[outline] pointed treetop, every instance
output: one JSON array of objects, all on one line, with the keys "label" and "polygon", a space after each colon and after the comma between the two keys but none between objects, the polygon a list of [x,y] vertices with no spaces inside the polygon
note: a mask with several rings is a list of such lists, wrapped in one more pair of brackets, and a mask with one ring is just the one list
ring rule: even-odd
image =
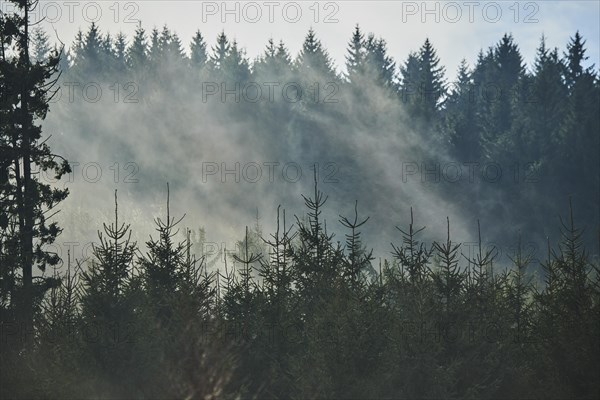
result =
[{"label": "pointed treetop", "polygon": [[267,58],[273,58],[276,56],[277,50],[273,38],[269,38],[268,43],[264,52],[264,57]]},{"label": "pointed treetop", "polygon": [[519,77],[525,72],[524,62],[518,46],[514,41],[512,34],[505,34],[501,40],[496,46],[494,50],[494,57],[496,65],[502,78],[509,81],[514,84]]},{"label": "pointed treetop", "polygon": [[365,50],[364,35],[361,31],[359,26],[357,23],[351,39],[348,45],[346,58],[346,65],[347,75],[350,81],[352,81],[354,76],[362,74],[364,70]]},{"label": "pointed treetop", "polygon": [[302,70],[311,70],[316,72],[325,76],[330,76],[335,74],[329,54],[323,47],[319,39],[317,39],[315,32],[312,27],[309,30],[295,64]]},{"label": "pointed treetop", "polygon": [[[582,75],[584,71],[582,63],[590,57],[585,55],[586,51],[585,46],[586,42],[577,30],[575,36],[571,38],[569,43],[567,45],[567,53],[565,53],[565,63],[567,68],[566,77],[569,87],[572,87],[575,83]],[[593,65],[592,67],[589,69],[593,69]]]},{"label": "pointed treetop", "polygon": [[276,55],[279,60],[283,61],[287,64],[291,64],[291,57],[288,50],[283,41],[281,39],[277,48],[277,53]]},{"label": "pointed treetop", "polygon": [[191,62],[193,66],[200,67],[205,65],[208,59],[207,52],[207,47],[203,37],[200,31],[198,30],[193,37],[192,42],[190,48],[190,55]]},{"label": "pointed treetop", "polygon": [[230,47],[229,41],[224,31],[222,31],[217,38],[217,42],[216,46],[212,47],[212,54],[210,58],[215,67],[220,68],[222,65],[225,59],[229,54],[231,45]]},{"label": "pointed treetop", "polygon": [[135,69],[133,70],[140,69],[146,63],[148,54],[148,50],[147,39],[145,31],[142,27],[140,23],[136,29],[132,42],[130,46],[127,50],[127,62],[130,68]]}]

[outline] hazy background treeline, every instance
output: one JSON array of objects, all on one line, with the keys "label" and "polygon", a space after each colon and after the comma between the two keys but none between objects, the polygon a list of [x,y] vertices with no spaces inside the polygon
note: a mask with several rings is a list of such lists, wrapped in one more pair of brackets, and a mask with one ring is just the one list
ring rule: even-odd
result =
[{"label": "hazy background treeline", "polygon": [[[58,153],[79,164],[67,185],[79,192],[63,204],[66,231],[79,232],[69,239],[92,238],[84,220],[99,220],[85,209],[109,211],[110,190],[120,186],[123,209],[138,210],[126,216],[145,233],[138,238],[143,242],[152,229],[140,215],[159,212],[162,202],[156,196],[167,181],[183,212],[188,213],[187,226],[205,227],[210,240],[233,248],[245,225],[254,225],[256,214],[269,215],[280,203],[293,210],[301,206],[300,195],[310,189],[313,164],[318,163],[320,184],[330,193],[336,210],[327,216],[334,221],[341,210],[349,212],[352,207],[342,199],[357,199],[372,220],[364,233],[374,244],[377,257],[390,255],[385,245],[395,238],[395,230],[383,228],[391,215],[399,221],[411,205],[431,230],[431,240],[442,240],[443,216],[450,215],[461,241],[475,243],[473,232],[478,218],[486,222],[485,241],[503,249],[503,262],[516,245],[513,238],[519,230],[529,235],[528,244],[536,250],[536,258],[542,258],[545,238],[560,239],[556,225],[570,195],[574,200],[576,214],[595,232],[599,225],[599,85],[597,70],[586,61],[585,41],[577,32],[563,50],[547,48],[542,37],[535,60],[527,66],[510,34],[479,53],[475,66],[463,63],[457,73],[446,72],[428,40],[402,61],[387,53],[385,39],[362,32],[358,26],[349,36],[346,65],[336,69],[313,30],[308,33],[300,54],[290,55],[283,42],[269,41],[264,53],[250,61],[239,43],[222,33],[212,44],[198,32],[188,47],[167,26],[147,32],[140,26],[134,37],[110,36],[92,24],[86,33],[80,32],[60,62],[62,88],[53,101],[44,128],[55,136],[50,140]],[[43,58],[51,46],[41,31],[34,38],[35,57]],[[97,168],[90,168],[89,162],[99,163],[103,177],[96,183]],[[587,244],[598,254],[595,234]],[[261,219],[267,231],[274,227],[271,220]]]}]

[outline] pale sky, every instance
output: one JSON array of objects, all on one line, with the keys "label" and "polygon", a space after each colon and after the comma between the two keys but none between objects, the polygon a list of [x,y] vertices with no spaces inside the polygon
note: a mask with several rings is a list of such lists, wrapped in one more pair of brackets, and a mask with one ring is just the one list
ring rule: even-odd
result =
[{"label": "pale sky", "polygon": [[[578,29],[587,41],[589,63],[599,65],[600,29],[600,1],[496,1],[444,1],[440,2],[430,1],[296,1],[175,1],[155,0],[133,1],[53,1],[41,0],[37,15],[46,17],[42,24],[54,39],[58,37],[69,46],[78,29],[87,30],[91,21],[96,21],[103,33],[108,31],[114,34],[123,30],[130,38],[139,20],[147,31],[166,24],[177,33],[188,51],[190,41],[195,31],[200,28],[209,46],[213,45],[219,32],[224,29],[231,40],[235,38],[251,60],[262,52],[269,38],[283,39],[293,55],[297,54],[308,29],[312,26],[334,60],[338,69],[342,69],[347,45],[354,27],[358,23],[365,32],[372,32],[387,40],[390,55],[398,62],[404,61],[410,50],[416,50],[428,36],[434,45],[450,79],[454,78],[458,64],[463,57],[472,65],[479,49],[495,44],[505,32],[512,32],[527,62],[531,66],[541,35],[545,34],[549,48],[557,46],[562,53],[568,40]],[[11,6],[4,0],[0,0],[3,12]]]}]

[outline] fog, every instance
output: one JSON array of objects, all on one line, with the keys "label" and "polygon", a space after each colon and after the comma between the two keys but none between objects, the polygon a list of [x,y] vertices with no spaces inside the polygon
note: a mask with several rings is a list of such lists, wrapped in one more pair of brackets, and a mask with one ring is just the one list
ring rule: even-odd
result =
[{"label": "fog", "polygon": [[[287,210],[288,220],[306,213],[301,195],[314,194],[313,169],[317,165],[319,189],[329,196],[324,212],[328,230],[344,243],[339,217],[352,214],[357,199],[360,215],[371,217],[364,229],[366,245],[375,249],[375,258],[390,258],[391,244],[400,241],[396,226],[408,226],[412,206],[417,226],[426,226],[423,241],[444,240],[448,215],[454,240],[464,243],[467,257],[476,243],[478,218],[482,221],[484,247],[497,246],[502,259],[513,250],[523,224],[523,204],[509,212],[514,205],[502,204],[491,192],[510,184],[532,185],[525,181],[514,182],[517,171],[526,164],[519,159],[509,162],[454,159],[440,142],[436,130],[415,128],[401,103],[385,89],[372,84],[366,77],[361,85],[370,95],[362,95],[334,74],[329,81],[317,74],[301,77],[308,88],[300,95],[298,75],[291,72],[270,76],[257,72],[242,82],[219,80],[204,70],[183,69],[181,61],[165,60],[154,73],[109,73],[99,64],[65,72],[43,128],[49,135],[52,148],[72,163],[73,172],[58,184],[69,188],[71,194],[61,206],[59,220],[64,231],[57,243],[62,256],[70,245],[76,258],[86,258],[99,228],[114,217],[113,192],[117,188],[121,220],[131,224],[135,239],[142,247],[154,230],[153,219],[166,215],[166,184],[170,185],[171,215],[185,216],[181,228],[206,228],[205,253],[234,249],[238,240],[243,238],[245,226],[256,226],[257,213],[264,236],[273,231],[278,204]],[[528,245],[538,252],[549,230],[523,232],[533,239]],[[450,195],[466,190],[475,197]]]}]

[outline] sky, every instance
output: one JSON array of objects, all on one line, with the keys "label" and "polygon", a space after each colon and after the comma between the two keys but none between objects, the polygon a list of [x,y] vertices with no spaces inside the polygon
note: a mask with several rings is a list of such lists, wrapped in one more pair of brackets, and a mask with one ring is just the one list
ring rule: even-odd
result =
[{"label": "sky", "polygon": [[[403,62],[411,51],[416,51],[427,37],[431,40],[437,51],[449,79],[453,79],[462,57],[472,66],[479,51],[497,43],[504,33],[512,33],[522,52],[527,65],[531,66],[541,36],[545,34],[548,47],[558,47],[562,54],[569,39],[578,29],[587,41],[589,64],[600,65],[600,2],[596,1],[481,1],[318,1],[179,1],[150,0],[138,1],[51,1],[41,0],[35,15],[54,40],[59,40],[70,46],[78,30],[86,31],[92,21],[96,22],[104,33],[108,31],[113,35],[121,31],[131,37],[139,22],[148,31],[166,24],[177,33],[188,51],[191,39],[196,31],[200,30],[209,46],[213,45],[218,34],[224,30],[231,39],[236,39],[251,60],[262,53],[269,38],[283,40],[293,55],[297,55],[309,27],[313,28],[333,59],[338,69],[342,71],[348,42],[355,26],[359,24],[364,32],[371,32],[387,41],[389,53],[399,63]],[[12,6],[5,1],[0,1],[1,9],[6,12]]]}]

